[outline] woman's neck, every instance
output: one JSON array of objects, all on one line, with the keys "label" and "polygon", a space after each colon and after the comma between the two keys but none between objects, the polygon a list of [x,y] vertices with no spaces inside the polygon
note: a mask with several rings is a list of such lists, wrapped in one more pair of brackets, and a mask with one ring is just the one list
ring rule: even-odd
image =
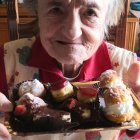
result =
[{"label": "woman's neck", "polygon": [[61,64],[62,71],[65,77],[71,78],[77,76],[77,74],[78,74],[81,67],[81,64],[74,65],[74,64],[69,65],[65,64]]}]

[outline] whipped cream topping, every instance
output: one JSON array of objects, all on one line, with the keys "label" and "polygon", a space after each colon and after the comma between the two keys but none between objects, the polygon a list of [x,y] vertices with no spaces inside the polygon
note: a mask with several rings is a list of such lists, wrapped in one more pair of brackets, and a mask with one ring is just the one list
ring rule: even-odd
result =
[{"label": "whipped cream topping", "polygon": [[73,92],[73,86],[68,82],[67,86],[64,88],[64,95],[66,95],[70,92]]},{"label": "whipped cream topping", "polygon": [[22,83],[19,88],[19,95],[21,96],[26,93],[31,92],[32,85],[31,87],[32,83],[31,81],[26,81]]},{"label": "whipped cream topping", "polygon": [[62,120],[69,122],[71,122],[71,121],[70,117],[71,118],[70,114],[66,114],[68,115],[62,115]]},{"label": "whipped cream topping", "polygon": [[116,71],[112,70],[113,69],[109,69],[105,71],[101,74],[101,78],[104,79],[106,77],[112,75],[110,74],[117,75]]},{"label": "whipped cream topping", "polygon": [[28,93],[24,94],[18,101],[17,104],[24,103],[26,104],[27,102],[27,104],[30,103],[35,105],[39,107],[39,106],[43,106],[48,105],[40,98],[35,96],[30,93]]},{"label": "whipped cream topping", "polygon": [[116,104],[110,105],[105,108],[104,109],[105,113],[108,115],[114,114],[118,115],[125,114],[129,113],[133,111],[133,101],[131,97],[129,101]]},{"label": "whipped cream topping", "polygon": [[32,80],[34,81],[26,81],[21,84],[19,88],[19,95],[22,96],[24,94],[29,92],[36,96],[38,96],[45,90],[43,84],[41,83],[36,79]]},{"label": "whipped cream topping", "polygon": [[116,87],[116,86],[120,86],[124,88],[126,88],[126,86],[123,82],[121,78],[117,76],[117,72],[111,69],[110,69],[108,70],[107,70],[101,74],[100,79],[102,81],[106,79],[108,77],[110,77],[112,79],[111,75],[112,77],[114,75],[115,76],[116,74],[116,79],[113,80],[107,84],[107,82],[105,86],[109,88]]},{"label": "whipped cream topping", "polygon": [[41,83],[36,79],[32,81],[32,94],[35,94],[33,95],[38,96],[38,94],[42,93],[44,91],[44,87],[42,83]]}]

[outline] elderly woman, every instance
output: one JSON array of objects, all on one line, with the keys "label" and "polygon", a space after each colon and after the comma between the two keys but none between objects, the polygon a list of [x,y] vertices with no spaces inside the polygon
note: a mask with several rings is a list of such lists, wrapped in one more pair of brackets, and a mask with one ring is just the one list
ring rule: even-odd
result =
[{"label": "elderly woman", "polygon": [[[24,0],[25,4],[33,10],[36,10],[38,14],[39,28],[39,36],[28,39],[21,39],[4,44],[4,46],[0,48],[0,88],[1,93],[0,96],[0,110],[5,112],[13,110],[10,101],[2,94],[10,93],[10,89],[12,89],[14,85],[22,81],[39,77],[40,81],[45,82],[54,82],[61,79],[66,79],[70,81],[90,81],[96,79],[104,71],[108,69],[113,69],[117,71],[118,75],[128,82],[133,88],[139,98],[140,86],[140,64],[136,55],[136,54],[110,44],[104,41],[104,37],[108,31],[108,27],[117,24],[123,11],[124,4],[124,0],[53,0]],[[131,137],[140,138],[140,134],[139,131],[120,131],[110,131],[95,132],[81,133],[74,133],[70,135],[58,134],[37,136],[33,137],[26,137],[30,139],[44,139],[53,140],[51,139],[60,140],[93,140],[101,137],[104,140],[109,140],[118,139],[124,132]],[[0,135],[6,137],[10,137],[3,125],[0,125]],[[117,66],[113,65],[117,62]]]}]

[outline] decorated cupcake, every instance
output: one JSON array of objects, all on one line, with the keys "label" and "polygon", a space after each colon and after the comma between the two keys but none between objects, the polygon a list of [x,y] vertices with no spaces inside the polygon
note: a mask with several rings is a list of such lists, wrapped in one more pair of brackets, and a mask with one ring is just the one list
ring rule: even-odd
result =
[{"label": "decorated cupcake", "polygon": [[53,97],[56,101],[61,102],[63,101],[74,94],[73,86],[72,86],[70,82],[66,80],[62,80],[62,81],[57,82],[54,84],[52,84],[50,90]]}]

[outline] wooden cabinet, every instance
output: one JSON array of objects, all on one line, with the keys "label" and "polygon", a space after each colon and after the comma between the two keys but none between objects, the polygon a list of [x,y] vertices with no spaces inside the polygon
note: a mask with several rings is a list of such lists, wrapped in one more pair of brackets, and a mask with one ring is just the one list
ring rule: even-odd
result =
[{"label": "wooden cabinet", "polygon": [[7,18],[0,18],[0,44],[2,44],[8,41],[9,41],[8,27]]},{"label": "wooden cabinet", "polygon": [[[13,32],[11,31],[15,29],[9,29],[8,17],[7,12],[7,8],[5,4],[0,4],[0,44],[4,44],[4,43],[9,41],[11,40],[10,35],[10,33],[14,33],[14,30]],[[26,9],[21,5],[19,5],[19,22],[24,24],[29,22],[29,23],[35,19],[35,14],[33,13],[29,13],[27,9]],[[15,26],[14,23],[9,23],[14,25],[13,26],[13,28],[17,28],[15,27],[14,26]]]},{"label": "wooden cabinet", "polygon": [[122,20],[118,26],[116,31],[116,35],[115,44],[120,47],[130,50],[134,52],[135,50],[136,33],[138,18],[134,17],[136,16],[130,15],[128,16]]},{"label": "wooden cabinet", "polygon": [[6,6],[2,4],[0,6],[0,44],[2,44],[7,41],[9,41],[8,27],[7,16]]}]

